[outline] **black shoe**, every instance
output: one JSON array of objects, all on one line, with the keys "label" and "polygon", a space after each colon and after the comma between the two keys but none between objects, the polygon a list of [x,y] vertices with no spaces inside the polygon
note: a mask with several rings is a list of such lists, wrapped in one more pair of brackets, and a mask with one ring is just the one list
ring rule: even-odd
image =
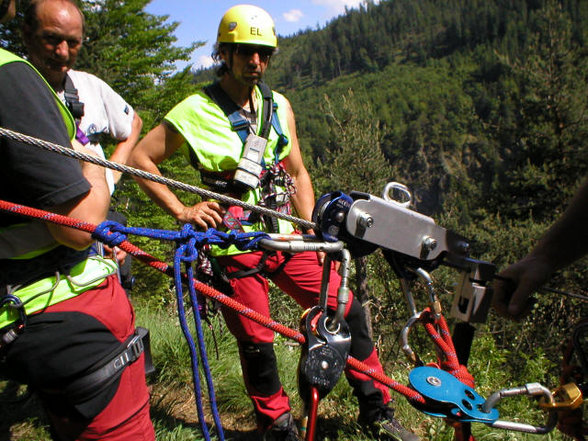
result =
[{"label": "black shoe", "polygon": [[405,429],[394,417],[394,410],[388,406],[384,407],[378,412],[368,421],[362,418],[361,413],[358,421],[359,424],[371,432],[376,440],[399,441],[420,441],[419,437]]},{"label": "black shoe", "polygon": [[263,441],[303,441],[299,436],[297,427],[291,413],[288,412],[279,417],[264,434]]}]

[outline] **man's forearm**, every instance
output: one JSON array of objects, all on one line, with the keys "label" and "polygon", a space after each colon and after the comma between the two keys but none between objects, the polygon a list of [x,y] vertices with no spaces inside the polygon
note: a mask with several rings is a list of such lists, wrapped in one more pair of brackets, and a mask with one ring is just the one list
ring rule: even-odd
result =
[{"label": "man's forearm", "polygon": [[543,260],[546,263],[555,271],[560,269],[580,258],[588,252],[588,180],[586,180],[579,189],[562,215],[544,235],[539,241],[535,248],[531,251],[530,256]]},{"label": "man's forearm", "polygon": [[[123,141],[118,143],[110,158],[111,161],[123,164],[127,164],[129,158],[139,139],[143,123],[141,118],[135,112],[133,119],[131,133],[128,138]],[[120,171],[112,170],[115,185],[118,183],[122,175]]]}]

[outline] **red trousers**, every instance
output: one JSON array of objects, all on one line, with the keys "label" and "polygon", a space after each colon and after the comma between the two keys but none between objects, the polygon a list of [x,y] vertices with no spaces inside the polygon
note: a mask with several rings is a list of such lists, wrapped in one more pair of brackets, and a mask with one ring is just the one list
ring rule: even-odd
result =
[{"label": "red trousers", "polygon": [[69,398],[59,391],[71,376],[75,377],[92,367],[92,356],[119,350],[119,345],[127,340],[135,331],[135,314],[127,296],[116,276],[110,276],[102,284],[76,297],[49,307],[41,313],[32,315],[22,335],[9,346],[6,356],[9,377],[29,385],[38,391],[51,422],[52,429],[58,440],[70,441],[155,441],[155,436],[149,413],[149,392],[146,384],[143,355],[124,369],[118,383],[82,403],[70,403]]},{"label": "red trousers", "polygon": [[[319,264],[316,252],[294,253],[284,266],[285,258],[281,251],[267,257],[263,270],[274,283],[305,309],[317,305],[319,300],[323,267]],[[365,316],[358,305],[352,317],[350,313],[353,297],[351,292],[345,315],[351,331],[352,343],[350,354],[367,364],[375,371],[382,374],[383,370],[372,342],[368,335]],[[265,428],[290,409],[288,397],[281,387],[272,393],[261,393],[252,386],[250,381],[247,366],[243,366],[246,386],[255,408],[260,428]],[[269,289],[268,281],[261,273],[251,276],[229,280],[233,289],[232,297],[246,306],[266,316],[270,316],[268,293]],[[250,343],[262,346],[273,343],[274,335],[273,331],[225,307],[223,313],[228,327],[240,344]],[[345,374],[358,395],[366,383],[370,383],[369,389],[377,392],[377,405],[386,405],[390,400],[390,395],[387,387],[358,372],[348,369]],[[226,256],[217,258],[219,264],[229,273],[256,267],[262,258],[262,251],[231,256]],[[330,277],[328,299],[328,309],[335,309],[337,304],[337,292],[341,277],[332,267]],[[244,360],[241,351],[242,365]]]},{"label": "red trousers", "polygon": [[[149,392],[146,384],[144,364],[144,353],[140,358],[125,368],[122,374],[116,393],[107,406],[88,424],[83,423],[84,428],[75,439],[81,441],[155,441],[155,435],[149,412]],[[111,276],[98,287],[75,298],[49,308],[47,312],[72,311],[86,311],[103,323],[122,344],[135,330],[135,314],[127,295],[115,276]],[[53,415],[49,406],[48,413],[57,431],[63,430],[67,433],[70,429],[70,424],[79,425],[74,421],[68,420],[64,421],[61,417]]]}]

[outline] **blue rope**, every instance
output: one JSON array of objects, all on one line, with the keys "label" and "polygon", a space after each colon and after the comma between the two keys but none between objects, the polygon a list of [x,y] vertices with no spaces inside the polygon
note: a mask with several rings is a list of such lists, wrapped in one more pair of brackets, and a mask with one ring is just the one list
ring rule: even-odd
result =
[{"label": "blue rope", "polygon": [[[192,372],[197,410],[201,428],[205,441],[210,441],[210,435],[205,420],[202,399],[202,391],[199,374],[198,358],[196,352],[194,340],[188,326],[186,319],[182,288],[182,280],[181,263],[185,262],[186,272],[189,280],[193,280],[193,274],[192,263],[197,257],[198,253],[194,245],[197,241],[192,237],[186,244],[179,245],[176,251],[174,259],[174,278],[176,290],[178,309],[178,314],[183,334],[188,344],[191,357]],[[224,441],[224,434],[220,420],[216,403],[213,384],[208,363],[202,330],[200,314],[193,284],[188,284],[191,302],[196,324],[197,337],[199,342],[199,349],[208,386],[211,407],[220,440]]]},{"label": "blue rope", "polygon": [[235,230],[224,232],[211,228],[203,232],[196,231],[191,224],[187,224],[179,231],[174,231],[133,227],[126,227],[114,221],[105,221],[98,225],[92,236],[96,239],[112,247],[117,246],[127,239],[127,235],[132,234],[156,239],[174,241],[178,243],[185,243],[190,239],[195,239],[194,248],[200,248],[205,245],[216,245],[224,249],[234,244],[240,251],[248,251],[257,249],[260,240],[269,238],[269,234],[262,232],[239,232]]},{"label": "blue rope", "polygon": [[[186,271],[187,280],[193,280],[194,276],[192,264],[198,259],[198,249],[205,245],[216,245],[224,249],[234,244],[241,252],[256,249],[260,239],[269,238],[268,233],[260,232],[241,233],[237,231],[221,232],[211,228],[204,232],[197,232],[190,223],[185,225],[180,232],[173,231],[132,227],[126,227],[114,221],[106,221],[98,225],[92,236],[96,239],[112,247],[118,246],[127,239],[128,234],[139,235],[155,239],[172,240],[176,242],[176,250],[174,258],[174,279],[176,291],[178,315],[182,330],[190,351],[195,396],[198,415],[202,432],[206,441],[210,441],[210,434],[205,421],[202,399],[202,390],[199,373],[199,364],[194,340],[187,323],[184,302],[181,267],[183,261]],[[208,388],[209,400],[213,417],[220,441],[224,441],[224,434],[216,401],[213,381],[207,356],[199,304],[194,284],[189,283],[188,288],[194,316],[196,333],[199,345],[199,353]]]}]

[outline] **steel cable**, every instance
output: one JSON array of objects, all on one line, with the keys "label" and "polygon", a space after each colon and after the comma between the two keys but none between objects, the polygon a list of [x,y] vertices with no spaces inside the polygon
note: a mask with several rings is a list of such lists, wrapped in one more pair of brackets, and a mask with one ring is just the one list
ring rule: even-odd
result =
[{"label": "steel cable", "polygon": [[196,194],[209,199],[215,199],[222,203],[238,206],[257,213],[282,219],[293,223],[305,229],[313,229],[316,225],[312,222],[260,206],[249,204],[240,200],[224,195],[147,172],[122,164],[106,160],[99,157],[84,153],[50,142],[16,132],[6,128],[0,127],[0,137],[37,147],[66,156],[95,164],[100,166],[165,185],[177,189]]}]

